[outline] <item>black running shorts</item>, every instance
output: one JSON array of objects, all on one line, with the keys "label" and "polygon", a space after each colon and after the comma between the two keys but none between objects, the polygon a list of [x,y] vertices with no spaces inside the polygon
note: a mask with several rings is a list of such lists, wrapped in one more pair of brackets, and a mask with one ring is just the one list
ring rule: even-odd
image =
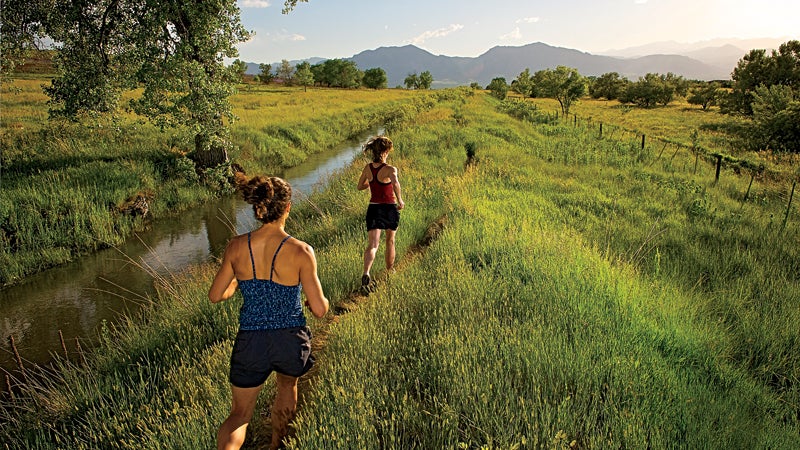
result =
[{"label": "black running shorts", "polygon": [[366,218],[366,222],[367,230],[379,229],[382,230],[397,230],[399,225],[400,215],[396,204],[369,204],[367,209]]},{"label": "black running shorts", "polygon": [[240,330],[237,335],[232,352],[229,380],[233,386],[244,388],[257,387],[264,383],[272,371],[294,377],[298,377],[308,372],[315,362],[311,352],[311,332],[306,326],[273,330]]}]

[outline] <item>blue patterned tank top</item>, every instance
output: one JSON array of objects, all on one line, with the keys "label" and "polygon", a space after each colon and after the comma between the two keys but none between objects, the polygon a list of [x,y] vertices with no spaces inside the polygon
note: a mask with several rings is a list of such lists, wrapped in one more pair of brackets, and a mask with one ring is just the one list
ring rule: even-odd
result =
[{"label": "blue patterned tank top", "polygon": [[277,255],[283,245],[292,236],[288,236],[282,240],[272,259],[269,280],[258,279],[250,240],[251,236],[248,232],[248,246],[253,272],[253,278],[248,280],[237,280],[244,299],[239,316],[240,330],[266,330],[288,328],[307,325],[301,306],[301,284],[290,286],[280,284],[272,281],[272,276]]}]

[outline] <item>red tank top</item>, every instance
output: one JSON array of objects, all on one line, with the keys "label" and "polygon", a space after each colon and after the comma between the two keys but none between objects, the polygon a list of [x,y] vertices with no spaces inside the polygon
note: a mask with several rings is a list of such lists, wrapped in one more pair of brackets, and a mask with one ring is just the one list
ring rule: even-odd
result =
[{"label": "red tank top", "polygon": [[372,174],[372,179],[369,184],[371,195],[370,203],[391,204],[396,203],[391,182],[385,183],[379,181],[377,175],[381,168],[387,165],[384,162],[375,169],[370,162],[369,167]]}]

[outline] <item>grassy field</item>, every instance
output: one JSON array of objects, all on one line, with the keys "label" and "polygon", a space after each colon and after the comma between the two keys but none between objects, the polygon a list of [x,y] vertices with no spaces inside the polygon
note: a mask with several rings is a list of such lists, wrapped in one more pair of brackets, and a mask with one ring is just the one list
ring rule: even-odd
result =
[{"label": "grassy field", "polygon": [[[784,180],[796,178],[800,172],[800,159],[798,155],[763,152],[756,153],[744,150],[747,146],[734,136],[736,132],[740,132],[748,127],[748,118],[720,114],[718,107],[711,107],[707,110],[679,99],[667,105],[650,108],[641,108],[612,101],[585,98],[574,104],[570,111],[570,117],[560,119],[565,123],[576,123],[592,129],[600,136],[600,125],[603,125],[603,136],[612,139],[637,141],[645,134],[647,144],[656,147],[670,156],[679,146],[687,149],[696,148],[711,161],[710,155],[717,154],[723,155],[727,166],[743,171],[762,166],[763,174],[768,178]],[[543,111],[555,114],[560,110],[559,104],[553,99],[526,99]]]},{"label": "grassy field", "polygon": [[[198,171],[186,154],[191,148],[192,137],[185,129],[163,132],[133,116],[87,119],[82,123],[48,122],[46,100],[41,88],[46,78],[32,77],[2,87],[0,130],[1,162],[0,185],[4,193],[0,201],[0,285],[14,282],[31,273],[71,260],[80,254],[120,243],[147,220],[175,214],[218,195],[220,185],[228,178],[224,170]],[[229,157],[252,172],[276,174],[305,160],[308,155],[324,150],[377,125],[389,122],[398,115],[407,120],[430,103],[419,93],[402,90],[309,90],[245,85],[233,99],[234,111],[240,118],[232,128],[232,140],[236,147]],[[146,219],[128,208],[137,197],[147,199],[149,211]]]},{"label": "grassy field", "polygon": [[[355,297],[365,236],[361,226],[365,197],[353,189],[362,161],[356,162],[308,204],[296,205],[287,229],[316,248],[323,285],[338,315],[311,322],[319,347],[317,368],[301,388],[303,395],[290,448],[428,449],[627,448],[798,448],[800,444],[800,217],[795,203],[784,228],[785,198],[756,195],[741,201],[750,179],[728,171],[715,184],[713,167],[703,164],[695,173],[691,154],[658,159],[658,147],[641,148],[629,139],[599,138],[593,127],[511,118],[489,95],[451,90],[392,133],[406,203],[398,236],[399,270],[390,276],[380,275],[378,290],[367,298]],[[2,402],[0,440],[6,448],[209,448],[228,407],[227,366],[239,298],[221,306],[208,305],[205,295],[214,267],[205,266],[165,282],[155,306],[126,326],[103,333],[104,346],[84,363],[67,363]],[[268,408],[273,387],[269,380],[246,448],[257,448],[269,439]],[[468,149],[477,153],[467,165]]]}]

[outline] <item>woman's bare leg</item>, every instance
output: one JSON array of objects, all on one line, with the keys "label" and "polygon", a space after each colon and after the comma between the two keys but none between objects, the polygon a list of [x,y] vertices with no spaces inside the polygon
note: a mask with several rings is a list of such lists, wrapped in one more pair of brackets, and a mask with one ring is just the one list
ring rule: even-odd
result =
[{"label": "woman's bare leg", "polygon": [[380,241],[381,230],[379,229],[368,230],[368,245],[364,253],[364,259],[363,274],[368,275],[374,262],[376,256]]},{"label": "woman's bare leg", "polygon": [[217,446],[218,450],[238,450],[244,442],[246,434],[246,430],[252,416],[261,387],[247,388],[239,388],[231,385],[232,393],[232,405],[230,414],[226,420],[222,423],[218,431],[217,438]]},{"label": "woman's bare leg", "polygon": [[297,404],[297,378],[280,374],[276,374],[277,391],[275,401],[271,412],[272,432],[272,440],[270,448],[272,450],[279,448],[282,441],[288,433],[288,427],[289,423],[294,417]]},{"label": "woman's bare leg", "polygon": [[386,229],[386,239],[385,258],[386,270],[389,271],[393,270],[394,263],[395,259],[395,238],[396,230]]}]

